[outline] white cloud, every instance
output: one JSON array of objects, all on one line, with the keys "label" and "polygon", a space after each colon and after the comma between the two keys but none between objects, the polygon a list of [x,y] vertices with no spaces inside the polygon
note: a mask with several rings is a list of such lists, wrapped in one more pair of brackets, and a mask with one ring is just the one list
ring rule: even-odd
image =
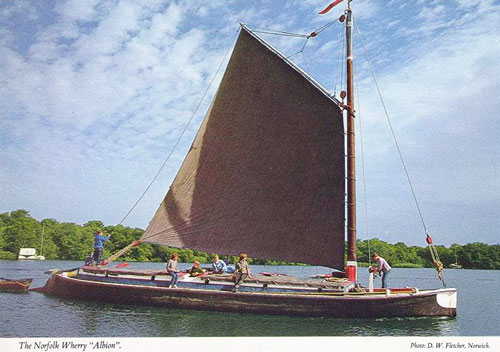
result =
[{"label": "white cloud", "polygon": [[86,22],[91,21],[95,19],[96,15],[95,7],[100,3],[98,0],[90,0],[83,2],[76,0],[72,0],[64,2],[56,3],[54,10],[56,13],[60,14],[65,22],[78,22],[76,21]]},{"label": "white cloud", "polygon": [[[206,42],[206,35],[198,30],[179,33],[185,10],[177,5],[151,7],[138,5],[133,2],[121,2],[114,5],[87,2],[85,6],[78,6],[78,2],[64,2],[55,7],[57,21],[42,29],[29,47],[29,56],[25,57],[3,45],[2,50],[2,75],[8,84],[0,89],[2,111],[13,116],[0,122],[7,132],[7,138],[1,141],[4,147],[2,157],[10,171],[2,171],[2,178],[10,179],[16,173],[31,169],[11,191],[26,194],[35,191],[29,186],[46,182],[57,193],[66,192],[75,196],[79,191],[85,202],[91,187],[115,184],[116,176],[106,176],[103,167],[124,172],[117,178],[124,184],[131,184],[132,180],[125,171],[140,168],[144,162],[155,169],[169,150],[169,142],[178,137],[200,96],[197,92],[207,85],[207,80],[214,71],[214,62],[221,59],[219,49],[202,48]],[[14,35],[4,29],[4,38]],[[51,177],[35,177],[43,172]],[[130,195],[135,196],[140,193],[138,189]],[[199,51],[209,55],[205,59]],[[152,160],[160,154],[162,159]],[[136,186],[144,187],[145,181]],[[11,197],[12,200],[26,197]]]}]

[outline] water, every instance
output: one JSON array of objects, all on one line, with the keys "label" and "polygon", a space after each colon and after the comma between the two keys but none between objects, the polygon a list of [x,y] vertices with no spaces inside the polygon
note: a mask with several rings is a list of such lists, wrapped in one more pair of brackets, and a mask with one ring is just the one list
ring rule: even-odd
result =
[{"label": "water", "polygon": [[[33,292],[22,294],[0,293],[0,337],[115,337],[236,336],[496,336],[500,335],[500,327],[497,323],[500,306],[497,294],[500,290],[500,271],[454,269],[444,272],[447,285],[458,289],[458,317],[454,319],[432,318],[350,319],[312,318],[209,312],[108,304],[96,302],[83,302],[64,300]],[[43,271],[54,268],[67,269],[79,266],[82,262],[62,261],[0,261],[0,276],[10,278],[35,278],[31,287],[43,286],[48,277]],[[406,285],[422,288],[440,288],[434,269],[406,269],[392,268],[389,285],[397,288]],[[250,266],[253,273],[264,271],[285,273],[304,277],[328,273],[328,269],[322,267],[272,266]],[[163,263],[132,263],[131,268],[164,268]],[[366,268],[359,268],[360,282],[367,284],[368,274]],[[180,269],[188,268],[190,264],[180,264]],[[380,285],[379,278],[375,285]]]}]

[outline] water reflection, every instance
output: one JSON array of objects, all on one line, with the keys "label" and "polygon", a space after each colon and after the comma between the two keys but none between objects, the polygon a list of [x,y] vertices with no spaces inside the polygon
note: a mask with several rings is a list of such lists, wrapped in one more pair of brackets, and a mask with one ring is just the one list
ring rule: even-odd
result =
[{"label": "water reflection", "polygon": [[[368,320],[290,317],[211,312],[115,305],[103,305],[92,302],[59,302],[54,313],[60,317],[51,331],[58,336],[124,336],[137,337],[141,336],[162,337],[189,336],[195,337],[218,336],[372,336],[443,336],[458,335],[457,319],[418,318],[402,319],[397,318]],[[58,314],[64,311],[71,311],[71,314]]]}]

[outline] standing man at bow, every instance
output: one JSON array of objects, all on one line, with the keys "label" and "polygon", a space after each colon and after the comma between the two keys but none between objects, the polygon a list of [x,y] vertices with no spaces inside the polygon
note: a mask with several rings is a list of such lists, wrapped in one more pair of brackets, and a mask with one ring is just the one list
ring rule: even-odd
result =
[{"label": "standing man at bow", "polygon": [[101,265],[102,260],[102,256],[104,244],[110,237],[111,236],[103,236],[102,231],[97,231],[94,235],[94,247],[93,260],[93,264],[95,261],[95,265]]}]

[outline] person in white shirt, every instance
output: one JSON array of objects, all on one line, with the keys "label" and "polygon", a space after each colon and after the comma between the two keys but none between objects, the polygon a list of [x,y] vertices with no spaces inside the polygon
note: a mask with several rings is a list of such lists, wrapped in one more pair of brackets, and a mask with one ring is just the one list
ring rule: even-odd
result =
[{"label": "person in white shirt", "polygon": [[391,268],[391,267],[384,258],[380,257],[377,253],[372,254],[372,259],[377,263],[377,267],[375,268],[374,272],[379,272],[382,278],[382,288],[386,288],[387,286],[387,276]]},{"label": "person in white shirt", "polygon": [[219,259],[218,255],[214,255],[213,260],[212,267],[212,271],[215,273],[217,273],[221,274],[226,272],[227,270],[227,266],[225,262]]}]

